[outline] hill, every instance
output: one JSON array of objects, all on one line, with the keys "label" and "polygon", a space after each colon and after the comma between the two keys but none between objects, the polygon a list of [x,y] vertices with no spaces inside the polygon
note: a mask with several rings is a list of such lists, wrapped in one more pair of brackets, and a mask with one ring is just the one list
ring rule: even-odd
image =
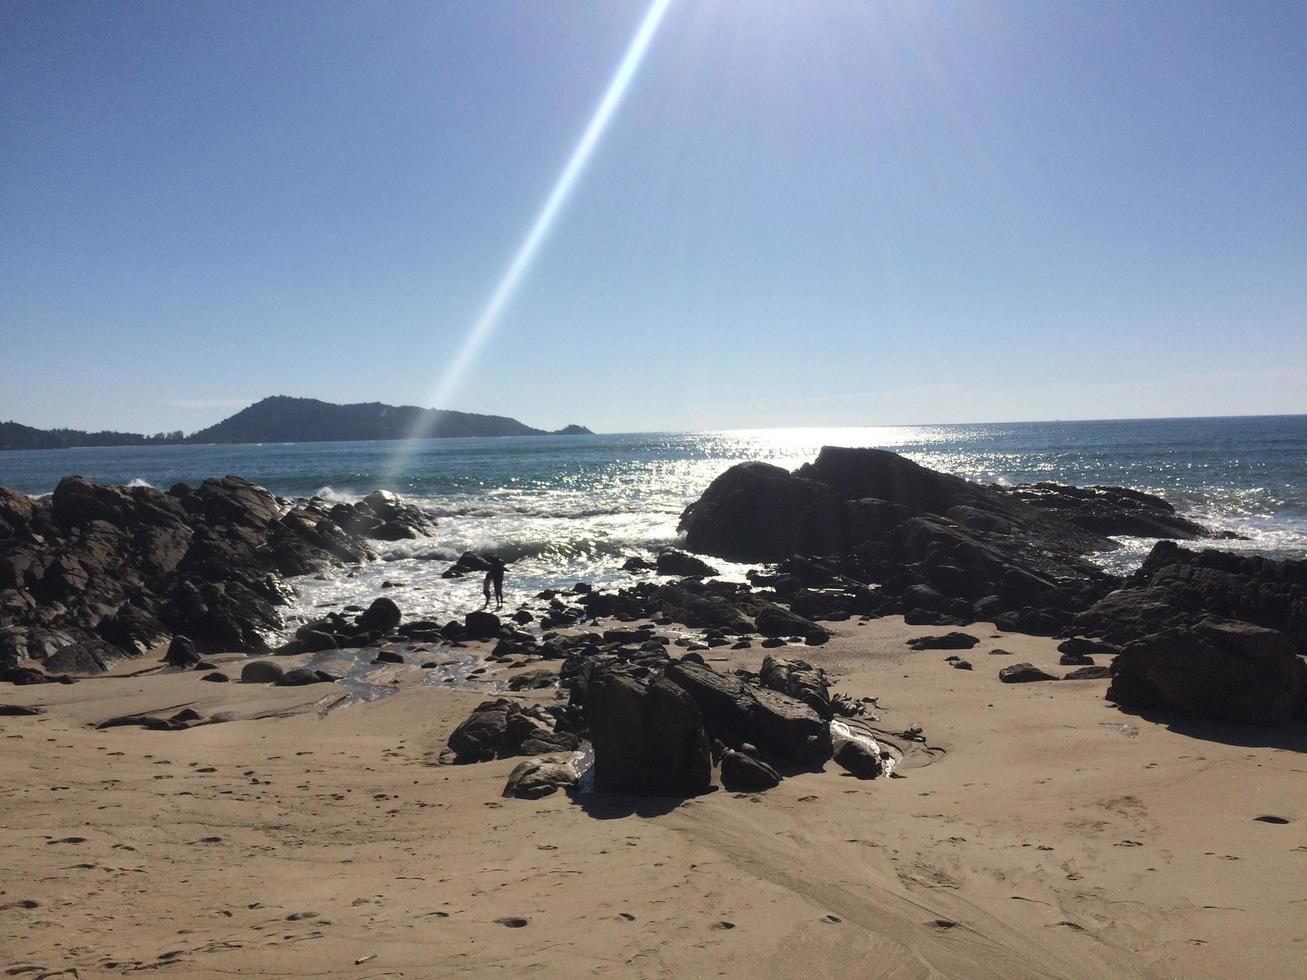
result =
[{"label": "hill", "polygon": [[584,426],[570,425],[554,433],[531,427],[509,417],[373,403],[341,405],[313,399],[272,395],[213,425],[185,437],[181,431],[148,436],[134,433],[102,432],[94,433],[69,429],[42,430],[12,422],[0,422],[0,449],[35,449],[180,443],[227,443],[365,441],[404,439],[422,423],[427,437],[478,437],[594,434]]}]

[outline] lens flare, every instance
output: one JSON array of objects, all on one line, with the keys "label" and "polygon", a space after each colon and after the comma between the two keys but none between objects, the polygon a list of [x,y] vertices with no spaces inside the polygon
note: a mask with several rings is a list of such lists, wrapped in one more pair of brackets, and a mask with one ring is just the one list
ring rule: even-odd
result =
[{"label": "lens flare", "polygon": [[[431,392],[427,404],[442,408],[451,398],[479,351],[495,328],[577,183],[628,89],[651,42],[672,0],[653,0],[587,125],[545,201],[481,312]],[[413,440],[424,438],[431,431],[431,416],[424,416],[399,446],[391,462],[388,475],[393,479],[413,452]]]}]

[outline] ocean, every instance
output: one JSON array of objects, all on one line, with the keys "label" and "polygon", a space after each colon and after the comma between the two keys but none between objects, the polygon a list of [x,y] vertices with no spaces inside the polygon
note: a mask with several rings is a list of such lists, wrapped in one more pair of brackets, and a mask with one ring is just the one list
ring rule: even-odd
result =
[{"label": "ocean", "polygon": [[[0,484],[31,494],[49,493],[63,475],[75,473],[99,482],[148,484],[160,488],[227,474],[241,475],[284,497],[316,495],[350,502],[379,487],[392,489],[430,509],[441,530],[432,539],[375,544],[383,560],[370,565],[294,580],[300,598],[288,617],[293,622],[323,608],[369,601],[384,592],[400,604],[406,618],[446,619],[481,605],[480,579],[443,580],[440,573],[464,550],[496,552],[510,562],[505,601],[513,605],[541,590],[580,581],[616,586],[631,579],[620,567],[626,557],[675,543],[678,516],[721,471],[738,462],[758,459],[791,469],[813,458],[823,444],[890,448],[924,465],[977,481],[1008,484],[1039,481],[1120,485],[1159,494],[1188,517],[1245,535],[1248,540],[1213,542],[1211,546],[1283,558],[1307,558],[1307,416],[1023,423],[425,440],[404,455],[401,475],[389,477],[399,443],[385,442],[125,447],[0,452]],[[1128,572],[1149,552],[1152,540],[1122,538],[1122,548],[1095,557],[1111,571]],[[729,577],[741,577],[748,567],[713,561]]]}]

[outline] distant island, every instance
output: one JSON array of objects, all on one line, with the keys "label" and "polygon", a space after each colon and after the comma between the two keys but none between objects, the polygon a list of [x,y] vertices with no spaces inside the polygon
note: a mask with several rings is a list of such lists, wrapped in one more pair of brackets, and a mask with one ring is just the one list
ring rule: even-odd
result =
[{"label": "distant island", "polygon": [[0,450],[182,444],[401,440],[422,423],[428,436],[438,438],[565,435],[594,435],[587,427],[573,424],[552,432],[534,428],[512,418],[409,406],[392,406],[377,402],[342,405],[318,400],[277,395],[265,398],[212,426],[186,436],[181,430],[150,435],[110,431],[90,432],[65,428],[44,430],[12,422],[0,422]]}]

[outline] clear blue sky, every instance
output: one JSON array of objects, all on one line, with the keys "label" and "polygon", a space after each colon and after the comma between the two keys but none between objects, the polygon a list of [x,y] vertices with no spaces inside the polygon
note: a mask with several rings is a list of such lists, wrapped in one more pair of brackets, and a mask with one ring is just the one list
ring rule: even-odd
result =
[{"label": "clear blue sky", "polygon": [[[444,407],[508,414],[545,427],[576,421],[608,431],[1307,411],[1307,3],[1285,2],[799,2],[795,0],[676,0],[599,147],[490,341]],[[647,7],[623,2],[6,2],[0,5],[0,416],[36,425],[195,430],[268,393],[425,404],[558,176]]]}]

